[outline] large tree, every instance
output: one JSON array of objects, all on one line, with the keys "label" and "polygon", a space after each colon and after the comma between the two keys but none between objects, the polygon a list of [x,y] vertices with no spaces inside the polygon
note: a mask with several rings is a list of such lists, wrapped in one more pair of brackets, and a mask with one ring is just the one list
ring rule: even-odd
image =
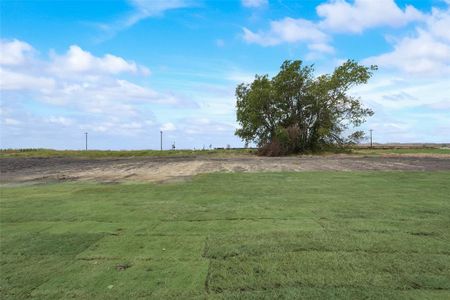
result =
[{"label": "large tree", "polygon": [[311,151],[316,151],[331,147],[340,147],[356,141],[364,136],[362,131],[356,131],[344,138],[343,134],[362,124],[367,116],[373,115],[373,111],[363,106],[359,99],[348,94],[350,88],[367,82],[377,66],[365,67],[350,59],[335,69],[333,73],[314,77],[314,66],[304,66],[300,60],[283,62],[279,73],[271,79],[268,75],[256,75],[254,81],[249,84],[239,84],[236,89],[237,107],[237,120],[240,125],[235,134],[246,142],[255,142],[263,154],[270,155],[278,155]]}]

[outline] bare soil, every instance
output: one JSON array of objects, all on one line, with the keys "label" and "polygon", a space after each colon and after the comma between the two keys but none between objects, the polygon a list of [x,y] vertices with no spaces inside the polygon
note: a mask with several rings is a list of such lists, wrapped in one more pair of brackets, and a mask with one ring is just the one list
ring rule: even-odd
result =
[{"label": "bare soil", "polygon": [[0,158],[0,183],[5,184],[37,183],[46,182],[78,180],[84,181],[91,180],[102,182],[143,181],[156,182],[163,182],[183,180],[197,174],[216,172],[253,172],[276,171],[304,171],[319,170],[342,171],[398,170],[417,171],[429,171],[450,170],[450,156],[444,155],[406,155],[365,156],[349,155],[331,155],[327,156],[264,157],[251,156],[239,157],[215,158],[200,156],[156,157],[89,159],[60,157],[42,158]]}]

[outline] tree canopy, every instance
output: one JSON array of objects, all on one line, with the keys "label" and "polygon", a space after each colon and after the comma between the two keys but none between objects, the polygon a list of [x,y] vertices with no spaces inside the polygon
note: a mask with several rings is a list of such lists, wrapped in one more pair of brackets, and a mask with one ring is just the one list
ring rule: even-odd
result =
[{"label": "tree canopy", "polygon": [[318,151],[332,147],[341,147],[357,141],[365,135],[362,131],[353,131],[346,138],[344,134],[365,122],[366,117],[373,115],[373,111],[363,106],[359,98],[349,95],[348,91],[354,86],[367,83],[377,67],[373,65],[369,67],[363,66],[352,60],[347,61],[335,69],[333,73],[315,76],[313,64],[305,67],[300,59],[293,61],[285,61],[281,66],[280,72],[272,78],[267,75],[256,75],[254,81],[249,84],[242,83],[237,86],[236,91],[237,120],[240,126],[234,133],[247,143],[252,142],[257,144],[262,154],[269,155],[280,155],[310,151]]}]

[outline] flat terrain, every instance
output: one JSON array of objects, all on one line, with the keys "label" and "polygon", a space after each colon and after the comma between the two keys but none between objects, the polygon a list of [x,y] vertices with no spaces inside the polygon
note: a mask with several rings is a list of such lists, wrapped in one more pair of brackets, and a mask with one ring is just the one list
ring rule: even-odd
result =
[{"label": "flat terrain", "polygon": [[127,181],[160,182],[185,180],[198,174],[220,172],[241,172],[294,171],[328,170],[333,171],[390,170],[428,171],[445,170],[450,170],[450,154],[438,152],[416,152],[410,153],[394,153],[378,152],[374,155],[352,154],[335,154],[318,156],[262,157],[246,154],[220,155],[188,155],[166,156],[108,157],[103,158],[70,156],[54,157],[6,157],[0,158],[0,183],[5,184],[36,183],[68,181],[122,182]]},{"label": "flat terrain", "polygon": [[[0,291],[2,299],[236,299],[328,299],[450,299],[450,172],[378,171],[306,172],[222,173],[198,175],[185,182],[160,184],[148,183],[132,183],[110,184],[75,182],[8,187],[1,188],[0,216],[1,228]],[[366,160],[349,162],[335,159],[317,160],[311,158],[299,163],[299,169],[306,164],[319,164],[323,167],[349,169],[352,164],[375,166],[386,164],[383,160]],[[420,170],[424,165],[409,161],[387,160],[389,164]],[[42,166],[35,162],[35,168],[47,168],[48,160]],[[89,163],[76,162],[77,167]],[[64,162],[70,169],[72,161]],[[433,161],[425,164],[440,165]],[[444,159],[440,164],[449,165]],[[120,160],[117,164],[129,164]],[[58,169],[64,164],[57,162]]]},{"label": "flat terrain", "polygon": [[[164,157],[171,156],[169,157],[178,156],[195,156],[199,155],[206,156],[213,156],[217,157],[224,156],[233,156],[250,154],[257,151],[254,149],[233,149],[189,150],[165,150],[161,151],[157,150],[80,150],[65,150],[43,149],[4,149],[0,150],[0,158],[15,157],[38,157],[42,158],[49,157],[69,157],[92,158],[109,158],[132,157]],[[450,154],[450,149],[448,153]]]},{"label": "flat terrain", "polygon": [[[33,158],[64,157],[79,158],[112,158],[147,157],[168,157],[191,156],[195,157],[199,156],[206,157],[246,157],[251,156],[257,153],[257,149],[253,148],[212,149],[198,150],[165,150],[161,151],[157,150],[90,150],[86,151],[82,150],[65,150],[43,149],[0,149],[0,158],[14,158]],[[450,149],[445,143],[445,147],[437,145],[420,147],[416,145],[391,146],[389,145],[376,146],[372,148],[366,146],[360,145],[350,149],[339,151],[347,154],[366,155],[415,155],[421,156],[446,155],[450,158]]]}]

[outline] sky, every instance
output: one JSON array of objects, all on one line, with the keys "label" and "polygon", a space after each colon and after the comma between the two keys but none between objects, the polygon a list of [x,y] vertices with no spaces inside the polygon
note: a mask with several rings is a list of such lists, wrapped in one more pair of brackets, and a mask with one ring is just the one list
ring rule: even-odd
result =
[{"label": "sky", "polygon": [[302,60],[305,65],[314,64],[317,75],[331,72],[346,59],[353,59],[364,65],[377,64],[379,68],[367,85],[357,87],[349,92],[376,112],[360,129],[366,131],[373,129],[374,142],[450,143],[450,0],[272,0],[213,1],[201,0],[57,1],[35,0],[21,1],[1,0],[0,5],[0,93],[1,100],[0,148],[32,148],[83,149],[87,131],[90,149],[160,149],[160,131],[163,130],[163,147],[168,150],[174,142],[177,148],[241,147],[245,144],[233,134],[238,126],[235,113],[235,88],[240,82],[250,83],[256,74],[275,75],[284,60]]}]

